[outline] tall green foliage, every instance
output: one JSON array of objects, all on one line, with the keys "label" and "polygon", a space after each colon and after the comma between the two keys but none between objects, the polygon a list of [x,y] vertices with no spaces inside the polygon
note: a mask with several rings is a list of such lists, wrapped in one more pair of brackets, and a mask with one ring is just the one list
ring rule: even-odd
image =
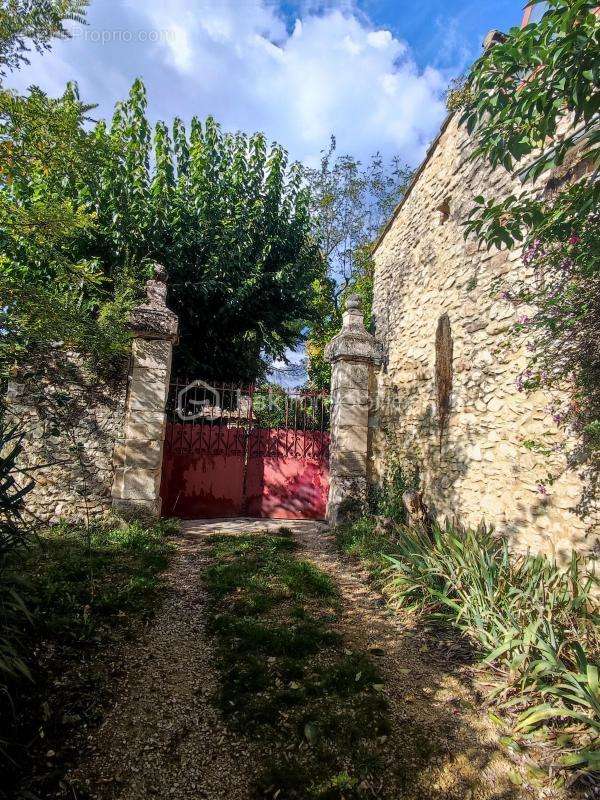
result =
[{"label": "tall green foliage", "polygon": [[[0,87],[0,379],[27,354],[28,367],[44,367],[48,349],[54,349],[56,342],[105,362],[124,349],[126,337],[123,322],[130,299],[107,282],[99,259],[84,252],[83,244],[95,224],[95,212],[84,186],[93,184],[105,156],[100,143],[87,129],[89,107],[80,101],[76,86],[70,84],[61,98],[52,99],[35,86],[24,96]],[[86,0],[10,0],[0,6],[0,75],[25,63],[31,46],[41,52],[49,49],[53,38],[69,36],[65,20],[84,23]]]},{"label": "tall green foliage", "polygon": [[[81,187],[97,173],[102,155],[86,126],[86,117],[91,107],[80,102],[75,85],[69,85],[61,98],[53,99],[34,86],[25,97],[0,87],[0,378],[27,350],[29,362],[52,341],[62,341],[68,346],[102,357],[109,357],[123,345],[123,302],[117,301],[104,280],[103,271],[97,260],[82,254],[81,243],[95,223],[94,211]],[[40,51],[48,50],[53,38],[69,36],[64,20],[84,22],[86,0],[9,0],[0,6],[0,75],[25,63],[31,46]]]},{"label": "tall green foliage", "polygon": [[279,358],[298,343],[304,323],[314,316],[313,283],[322,273],[322,260],[311,236],[307,190],[303,189],[300,169],[297,164],[288,165],[287,153],[278,144],[267,145],[264,135],[225,134],[211,116],[203,123],[194,116],[188,133],[179,118],[169,126],[159,121],[152,131],[146,116],[147,97],[142,81],[136,80],[126,101],[118,104],[110,126],[99,125],[93,134],[107,156],[99,177],[88,185],[97,214],[97,226],[87,242],[87,254],[101,259],[107,275],[120,286],[139,285],[144,277],[144,265],[155,259],[165,266],[169,274],[169,303],[180,319],[181,341],[176,353],[176,369],[182,372],[196,372],[208,378],[253,380],[264,373],[269,358]]},{"label": "tall green foliage", "polygon": [[69,86],[62,97],[53,100],[35,86],[26,97],[0,89],[0,286],[0,371],[4,373],[27,352],[30,360],[50,342],[59,341],[82,352],[108,358],[121,349],[125,338],[122,321],[127,298],[115,292],[107,282],[99,258],[85,252],[84,241],[91,237],[96,223],[94,210],[82,189],[86,182],[92,183],[104,157],[95,137],[84,128],[89,108],[80,102],[75,86]]}]

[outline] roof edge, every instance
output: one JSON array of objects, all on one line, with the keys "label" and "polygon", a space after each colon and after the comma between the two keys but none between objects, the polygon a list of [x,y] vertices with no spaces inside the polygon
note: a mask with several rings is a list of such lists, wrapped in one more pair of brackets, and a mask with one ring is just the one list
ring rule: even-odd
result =
[{"label": "roof edge", "polygon": [[372,255],[374,255],[393,224],[406,200],[407,200],[426,166],[430,160],[449,124],[456,112],[449,113],[444,120],[438,133],[435,138],[428,147],[425,157],[415,171],[407,187],[405,192],[388,220],[376,240],[373,248]]}]

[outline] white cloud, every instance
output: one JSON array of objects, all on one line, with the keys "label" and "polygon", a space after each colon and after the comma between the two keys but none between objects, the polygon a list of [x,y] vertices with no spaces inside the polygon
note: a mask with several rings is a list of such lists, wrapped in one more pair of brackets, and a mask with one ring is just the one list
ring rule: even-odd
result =
[{"label": "white cloud", "polygon": [[[79,79],[85,100],[99,101],[102,113],[111,114],[112,106],[138,74],[143,77],[149,90],[151,116],[166,118],[214,114],[227,129],[262,130],[288,147],[293,157],[314,160],[334,132],[341,149],[363,158],[376,151],[399,154],[414,165],[422,156],[444,114],[441,94],[447,78],[434,68],[419,71],[407,45],[388,30],[376,29],[348,1],[330,2],[324,11],[308,4],[290,33],[272,2],[265,0],[165,0],[97,0],[91,5],[87,35],[56,44],[53,53],[32,57],[32,66],[15,78],[20,87],[34,81],[54,92],[68,78]],[[133,33],[129,43],[114,37],[102,42],[93,42],[93,31],[112,32],[116,28]]]},{"label": "white cloud", "polygon": [[184,72],[188,72],[192,70],[194,59],[194,54],[188,31],[179,24],[171,22],[164,29],[166,32],[166,40],[172,64],[179,70]]},{"label": "white cloud", "polygon": [[394,41],[391,32],[387,30],[370,31],[367,35],[367,41],[372,46],[381,49],[387,49]]}]

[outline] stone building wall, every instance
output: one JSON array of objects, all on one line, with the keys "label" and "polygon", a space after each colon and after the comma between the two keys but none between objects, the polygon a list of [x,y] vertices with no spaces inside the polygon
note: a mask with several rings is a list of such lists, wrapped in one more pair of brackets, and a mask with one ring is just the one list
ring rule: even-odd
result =
[{"label": "stone building wall", "polygon": [[[507,335],[517,316],[527,312],[500,298],[501,285],[518,274],[529,275],[521,260],[521,253],[480,249],[472,239],[465,242],[463,224],[478,194],[501,196],[515,189],[507,172],[469,159],[473,143],[455,118],[449,118],[375,250],[374,334],[384,347],[384,363],[375,374],[370,419],[370,479],[379,480],[393,456],[400,459],[409,475],[416,470],[428,506],[440,519],[456,517],[473,526],[484,520],[510,537],[516,550],[527,548],[564,555],[574,547],[587,553],[598,546],[597,528],[589,516],[584,518],[580,508],[585,485],[585,466],[576,471],[528,450],[523,441],[543,437],[550,445],[561,437],[547,409],[549,400],[541,391],[533,395],[518,392],[516,380],[527,361],[523,347]],[[452,387],[449,412],[444,432],[440,431],[435,379],[436,331],[442,314],[449,317],[452,342]],[[549,469],[562,475],[553,486],[547,483]]]},{"label": "stone building wall", "polygon": [[78,357],[58,351],[51,354],[41,369],[22,373],[9,383],[6,407],[7,419],[18,427],[24,436],[19,466],[26,473],[16,477],[21,484],[27,482],[27,472],[34,481],[34,488],[25,498],[25,511],[43,523],[55,523],[62,519],[73,521],[100,516],[109,511],[112,503],[111,492],[114,476],[113,454],[117,440],[122,436],[127,388],[128,364],[125,360],[111,375],[102,377],[88,372]]}]

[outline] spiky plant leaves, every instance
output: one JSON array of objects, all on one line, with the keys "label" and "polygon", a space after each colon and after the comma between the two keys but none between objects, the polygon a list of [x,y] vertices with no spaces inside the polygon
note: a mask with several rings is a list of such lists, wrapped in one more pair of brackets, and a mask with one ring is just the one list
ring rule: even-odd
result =
[{"label": "spiky plant leaves", "polygon": [[[400,607],[423,611],[460,629],[479,648],[483,662],[492,665],[500,679],[490,697],[507,714],[514,715],[514,732],[521,735],[549,722],[557,725],[572,720],[591,732],[600,730],[600,697],[598,667],[592,660],[588,650],[598,653],[598,625],[600,618],[597,601],[598,579],[581,557],[574,554],[564,568],[545,556],[511,556],[507,541],[484,528],[468,532],[448,525],[444,528],[435,525],[430,534],[422,529],[400,528],[394,556],[388,556],[387,591],[393,603]],[[592,769],[593,757],[576,763]]]},{"label": "spiky plant leaves", "polygon": [[21,648],[25,624],[29,617],[27,609],[21,595],[22,583],[10,563],[10,557],[20,547],[24,546],[29,530],[21,516],[21,511],[24,497],[32,488],[32,481],[25,479],[20,486],[17,480],[17,461],[23,449],[22,436],[14,426],[7,425],[4,419],[0,416],[0,694],[8,694],[8,681],[29,676],[29,671],[25,662]]}]

